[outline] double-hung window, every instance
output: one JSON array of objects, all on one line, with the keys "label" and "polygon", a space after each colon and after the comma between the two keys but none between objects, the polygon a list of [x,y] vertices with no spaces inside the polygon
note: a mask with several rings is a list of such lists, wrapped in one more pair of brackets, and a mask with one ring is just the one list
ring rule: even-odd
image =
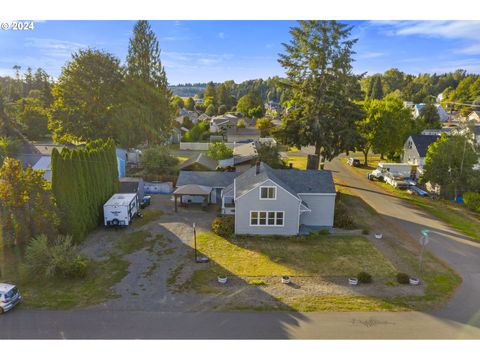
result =
[{"label": "double-hung window", "polygon": [[265,187],[260,187],[260,199],[265,200],[265,199],[272,200],[276,199],[276,190],[277,190],[275,186],[263,186]]},{"label": "double-hung window", "polygon": [[250,226],[284,226],[284,211],[250,211]]}]

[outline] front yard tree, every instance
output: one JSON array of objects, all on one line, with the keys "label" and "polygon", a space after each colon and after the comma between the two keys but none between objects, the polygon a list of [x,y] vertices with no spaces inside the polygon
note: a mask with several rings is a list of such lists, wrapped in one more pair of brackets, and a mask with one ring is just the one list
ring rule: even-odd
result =
[{"label": "front yard tree", "polygon": [[126,76],[124,90],[122,94],[122,106],[118,112],[118,116],[121,123],[118,128],[123,130],[119,139],[121,144],[127,147],[137,146],[143,143],[152,143],[156,144],[164,142],[169,136],[174,125],[175,108],[170,102],[172,95],[168,87],[168,83],[165,71],[161,62],[159,44],[155,34],[147,21],[139,21],[134,25],[133,36],[130,40],[127,57]]},{"label": "front yard tree", "polygon": [[354,145],[351,140],[356,131],[354,123],[362,117],[361,107],[353,102],[361,99],[360,77],[352,73],[352,48],[356,41],[350,38],[351,27],[334,21],[300,21],[298,26],[291,29],[290,33],[292,37],[290,43],[284,45],[287,54],[281,54],[279,62],[286,69],[288,84],[292,92],[295,109],[289,113],[289,117],[301,124],[300,131],[290,145],[300,146],[311,145],[315,147],[315,153],[320,156],[321,161],[331,160],[340,153],[353,149]]},{"label": "front yard tree", "polygon": [[118,104],[118,97],[122,84],[122,74],[119,60],[111,54],[91,49],[80,50],[72,55],[72,59],[63,69],[57,83],[52,90],[54,99],[49,118],[49,126],[53,133],[56,141],[85,141],[89,139],[113,137],[115,131],[114,112]]},{"label": "front yard tree", "polygon": [[439,140],[429,146],[425,160],[424,173],[424,180],[440,185],[443,193],[447,195],[453,195],[456,200],[459,192],[468,191],[467,187],[475,173],[473,166],[477,163],[478,158],[467,138],[459,135],[449,136],[443,134]]}]

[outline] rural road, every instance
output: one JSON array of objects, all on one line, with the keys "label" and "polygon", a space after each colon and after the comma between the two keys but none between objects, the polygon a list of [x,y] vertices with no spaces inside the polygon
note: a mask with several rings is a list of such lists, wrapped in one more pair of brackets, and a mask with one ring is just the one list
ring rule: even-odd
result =
[{"label": "rural road", "polygon": [[353,193],[361,197],[396,227],[418,239],[422,228],[430,228],[432,232],[428,249],[447,262],[463,277],[464,281],[451,301],[441,311],[423,312],[352,312],[340,313],[330,312],[308,313],[280,312],[167,312],[111,311],[99,309],[88,309],[65,311],[28,310],[19,308],[0,317],[0,339],[32,338],[39,339],[63,338],[69,339],[251,339],[450,339],[471,338],[480,339],[480,244],[472,242],[444,224],[401,200],[387,194],[380,188],[353,172],[337,159],[325,167],[332,170],[337,178],[350,187]]},{"label": "rural road", "polygon": [[458,232],[434,217],[406,202],[387,193],[381,188],[355,172],[344,164],[344,159],[338,158],[326,165],[326,169],[334,171],[334,176],[347,186],[354,194],[359,196],[395,227],[407,232],[415,239],[419,239],[421,230],[427,228],[431,230],[427,249],[446,262],[463,278],[463,282],[450,302],[441,310],[433,314],[437,316],[467,324],[472,324],[480,328],[480,243],[471,241],[468,237]]}]

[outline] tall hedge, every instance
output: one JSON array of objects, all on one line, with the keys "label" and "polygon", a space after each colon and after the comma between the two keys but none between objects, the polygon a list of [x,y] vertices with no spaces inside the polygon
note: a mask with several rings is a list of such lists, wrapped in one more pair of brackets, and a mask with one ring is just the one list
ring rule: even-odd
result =
[{"label": "tall hedge", "polygon": [[65,234],[71,234],[76,242],[81,240],[101,222],[103,211],[103,204],[117,191],[119,186],[115,143],[111,140],[96,140],[89,143],[84,147],[72,150],[65,147],[60,154],[55,148],[52,152],[52,188],[61,216],[61,232]]}]

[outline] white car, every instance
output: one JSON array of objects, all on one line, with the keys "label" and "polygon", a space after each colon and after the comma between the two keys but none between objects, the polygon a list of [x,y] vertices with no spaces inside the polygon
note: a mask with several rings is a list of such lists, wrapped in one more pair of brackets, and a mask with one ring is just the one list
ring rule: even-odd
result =
[{"label": "white car", "polygon": [[20,302],[22,298],[18,289],[15,285],[8,284],[4,283],[0,283],[0,314],[1,314],[11,309]]}]

